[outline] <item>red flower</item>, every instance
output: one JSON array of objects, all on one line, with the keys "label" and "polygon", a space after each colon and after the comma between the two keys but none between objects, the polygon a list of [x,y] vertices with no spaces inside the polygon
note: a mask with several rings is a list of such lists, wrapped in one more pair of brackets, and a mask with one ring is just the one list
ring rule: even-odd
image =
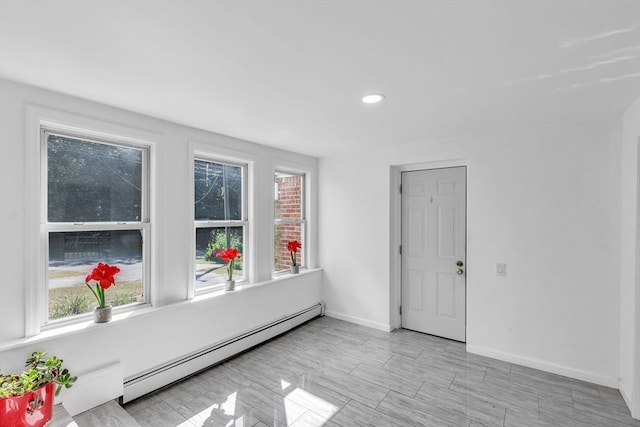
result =
[{"label": "red flower", "polygon": [[222,260],[228,263],[236,258],[239,258],[240,256],[239,252],[237,248],[227,248],[218,255]]},{"label": "red flower", "polygon": [[297,250],[301,248],[303,246],[296,240],[288,242],[287,247],[290,252],[297,253]]},{"label": "red flower", "polygon": [[296,257],[295,254],[296,254],[298,249],[302,247],[302,245],[296,240],[292,241],[287,242],[287,248],[290,252],[291,259],[293,267],[297,265]]},{"label": "red flower", "polygon": [[240,256],[239,252],[237,248],[227,248],[218,255],[219,257],[227,263],[227,280],[231,281],[233,277],[234,262],[235,258],[239,258]]},{"label": "red flower", "polygon": [[85,282],[89,282],[91,280],[95,280],[99,282],[100,287],[104,289],[108,289],[111,285],[115,285],[114,275],[120,272],[119,268],[115,266],[111,266],[107,264],[100,262],[96,268],[86,277]]}]

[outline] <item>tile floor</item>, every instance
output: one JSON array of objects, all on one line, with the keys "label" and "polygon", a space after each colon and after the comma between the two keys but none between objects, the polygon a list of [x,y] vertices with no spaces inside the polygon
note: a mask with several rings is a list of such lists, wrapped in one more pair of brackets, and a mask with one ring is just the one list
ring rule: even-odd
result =
[{"label": "tile floor", "polygon": [[457,426],[475,427],[484,426],[596,426],[601,427],[640,426],[640,421],[631,418],[624,402],[617,390],[467,353],[464,344],[406,330],[385,333],[323,316],[239,356],[165,389],[125,405],[125,409],[141,426],[158,427],[229,426],[306,426]]}]

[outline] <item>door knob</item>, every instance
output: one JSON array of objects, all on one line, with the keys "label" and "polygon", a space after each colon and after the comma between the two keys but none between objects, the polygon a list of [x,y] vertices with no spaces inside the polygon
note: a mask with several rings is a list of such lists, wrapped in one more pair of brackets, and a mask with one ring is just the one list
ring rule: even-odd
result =
[{"label": "door knob", "polygon": [[456,264],[458,267],[462,267],[464,263],[462,263],[464,262],[460,260],[459,261],[458,260]]},{"label": "door knob", "polygon": [[463,269],[459,268],[457,270],[457,274],[460,275],[462,275],[464,273]]}]

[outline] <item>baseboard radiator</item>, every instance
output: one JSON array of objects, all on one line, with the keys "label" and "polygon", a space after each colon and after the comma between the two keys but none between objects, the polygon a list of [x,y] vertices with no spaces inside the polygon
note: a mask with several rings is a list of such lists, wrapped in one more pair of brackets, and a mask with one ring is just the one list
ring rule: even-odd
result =
[{"label": "baseboard radiator", "polygon": [[210,367],[246,350],[283,333],[314,318],[324,314],[324,302],[319,303],[284,317],[278,319],[220,342],[131,377],[125,379],[123,395],[120,399],[121,405]]}]

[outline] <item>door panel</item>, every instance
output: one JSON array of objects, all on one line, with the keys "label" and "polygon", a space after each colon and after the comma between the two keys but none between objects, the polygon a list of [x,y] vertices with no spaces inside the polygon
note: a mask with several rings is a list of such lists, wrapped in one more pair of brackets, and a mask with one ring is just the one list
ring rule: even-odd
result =
[{"label": "door panel", "polygon": [[402,327],[465,342],[466,335],[466,167],[450,168],[408,172],[402,173],[402,247]]},{"label": "door panel", "polygon": [[436,236],[438,240],[438,257],[455,257],[456,243],[456,235],[455,224],[456,210],[454,206],[438,206],[437,225],[437,232]]},{"label": "door panel", "polygon": [[437,311],[436,316],[454,319],[456,314],[455,305],[455,301],[456,297],[455,292],[455,276],[451,274],[437,273],[436,292],[436,309]]}]

